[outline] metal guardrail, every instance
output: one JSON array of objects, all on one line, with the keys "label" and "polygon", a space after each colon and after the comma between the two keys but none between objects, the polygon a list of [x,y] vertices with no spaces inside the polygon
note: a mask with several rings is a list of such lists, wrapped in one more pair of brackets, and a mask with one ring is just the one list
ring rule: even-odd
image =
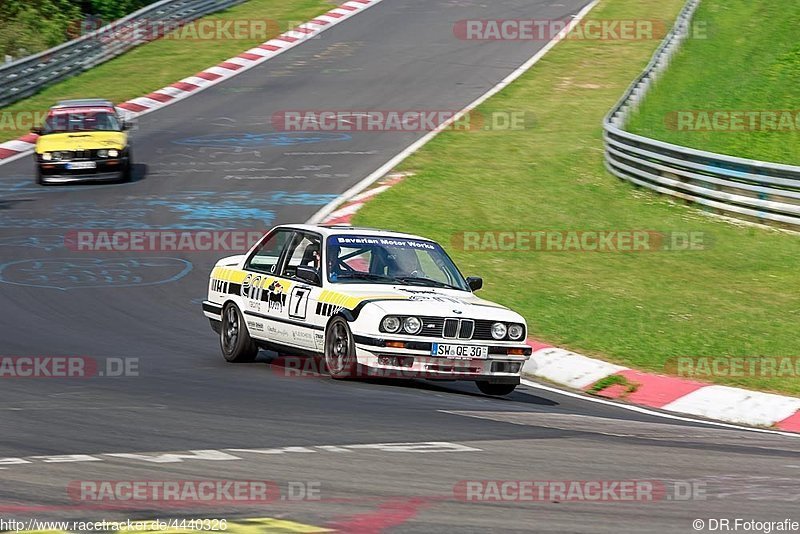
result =
[{"label": "metal guardrail", "polygon": [[50,84],[78,74],[159,36],[153,29],[159,27],[175,27],[228,7],[242,3],[247,0],[161,0],[81,37],[37,54],[0,66],[0,108],[35,93]]},{"label": "metal guardrail", "polygon": [[754,222],[800,230],[800,167],[735,157],[694,149],[659,141],[623,131],[628,119],[652,85],[667,68],[671,59],[690,32],[693,16],[701,0],[688,0],[675,25],[656,51],[646,69],[631,85],[604,119],[605,163],[608,170],[618,177],[644,187],[702,205],[709,211]]}]

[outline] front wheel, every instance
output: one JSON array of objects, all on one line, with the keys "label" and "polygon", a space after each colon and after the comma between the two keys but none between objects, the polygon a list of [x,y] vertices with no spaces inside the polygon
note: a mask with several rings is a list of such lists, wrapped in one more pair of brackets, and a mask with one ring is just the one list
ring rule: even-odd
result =
[{"label": "front wheel", "polygon": [[241,313],[235,304],[229,302],[223,309],[221,329],[220,332],[220,344],[223,355],[226,361],[234,363],[249,362],[254,361],[258,353],[258,347],[251,339]]},{"label": "front wheel", "polygon": [[133,178],[133,165],[132,152],[129,152],[127,163],[121,174],[120,181],[123,183],[131,182]]},{"label": "front wheel", "polygon": [[485,381],[477,381],[476,384],[479,390],[486,395],[497,396],[503,396],[512,393],[518,384],[496,384]]},{"label": "front wheel", "polygon": [[330,323],[327,329],[325,337],[325,364],[328,372],[331,377],[336,379],[351,378],[356,372],[358,364],[355,354],[355,346],[352,334],[346,320],[341,317],[335,317]]}]

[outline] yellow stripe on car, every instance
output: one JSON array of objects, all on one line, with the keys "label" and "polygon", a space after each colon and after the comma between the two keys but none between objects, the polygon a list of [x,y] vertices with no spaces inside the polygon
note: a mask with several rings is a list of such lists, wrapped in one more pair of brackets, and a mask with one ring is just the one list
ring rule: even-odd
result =
[{"label": "yellow stripe on car", "polygon": [[362,302],[377,299],[408,300],[409,297],[400,295],[384,294],[379,294],[356,297],[330,290],[323,290],[320,295],[319,302],[325,303],[346,308],[351,310],[357,307]]},{"label": "yellow stripe on car", "polygon": [[234,283],[242,283],[246,277],[248,273],[242,270],[222,267],[215,267],[212,272],[211,278]]}]

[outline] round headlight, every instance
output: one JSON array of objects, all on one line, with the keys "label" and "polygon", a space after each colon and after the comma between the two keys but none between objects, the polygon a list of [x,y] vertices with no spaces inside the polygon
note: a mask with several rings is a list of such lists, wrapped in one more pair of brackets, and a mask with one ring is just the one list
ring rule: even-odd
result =
[{"label": "round headlight", "polygon": [[491,333],[493,338],[498,340],[502,339],[506,336],[507,330],[505,324],[499,322],[493,324],[491,328]]},{"label": "round headlight", "polygon": [[119,151],[115,149],[112,149],[108,150],[108,156],[113,158],[118,157],[119,153]]},{"label": "round headlight", "polygon": [[391,316],[388,316],[383,319],[382,323],[382,327],[385,331],[393,333],[398,331],[400,329],[401,323],[399,318]]},{"label": "round headlight", "polygon": [[51,161],[53,157],[52,153],[48,152],[43,152],[41,158],[42,156],[42,160],[47,161]]},{"label": "round headlight", "polygon": [[508,327],[508,335],[510,339],[514,340],[518,340],[522,338],[524,334],[524,329],[522,325],[517,324],[513,324]]},{"label": "round headlight", "polygon": [[108,157],[109,152],[107,150],[103,149],[97,151],[98,158],[99,157],[104,158]]},{"label": "round headlight", "polygon": [[414,317],[407,317],[403,322],[403,327],[406,332],[410,334],[417,334],[421,330],[422,326],[422,322],[418,318]]},{"label": "round headlight", "polygon": [[52,156],[54,160],[60,160],[62,157],[61,153],[57,151],[52,153]]}]

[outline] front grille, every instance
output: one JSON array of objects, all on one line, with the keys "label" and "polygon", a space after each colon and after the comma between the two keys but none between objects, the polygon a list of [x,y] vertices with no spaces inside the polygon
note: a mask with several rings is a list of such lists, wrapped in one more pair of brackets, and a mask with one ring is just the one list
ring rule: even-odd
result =
[{"label": "front grille", "polygon": [[473,339],[478,340],[493,340],[491,333],[491,327],[494,321],[484,320],[476,320],[473,335]]},{"label": "front grille", "polygon": [[458,331],[459,320],[455,319],[448,319],[450,318],[444,320],[444,327],[442,337],[447,338],[455,338]]},{"label": "front grille", "polygon": [[[496,321],[490,320],[431,317],[419,317],[423,325],[421,330],[418,335],[424,337],[438,337],[446,339],[453,339],[483,341],[495,341],[491,334],[491,327]],[[401,316],[401,319],[406,316]]]},{"label": "front grille", "polygon": [[57,158],[53,158],[57,161],[69,161],[90,160],[96,157],[96,151],[90,150],[74,150],[72,151],[54,151],[58,156]]},{"label": "front grille", "polygon": [[[443,325],[438,331],[429,333],[422,332],[426,335],[445,338],[446,339],[455,339],[455,338],[467,340],[472,339],[475,326],[475,322],[471,319],[465,319],[447,318],[443,320]],[[428,319],[424,318],[423,323],[428,323]]]},{"label": "front grille", "polygon": [[474,321],[469,319],[461,320],[460,324],[458,337],[461,339],[471,339],[473,334],[474,328]]},{"label": "front grille", "polygon": [[443,329],[444,319],[439,317],[423,317],[419,319],[421,319],[423,326],[421,331],[419,335],[429,337],[439,337]]}]

